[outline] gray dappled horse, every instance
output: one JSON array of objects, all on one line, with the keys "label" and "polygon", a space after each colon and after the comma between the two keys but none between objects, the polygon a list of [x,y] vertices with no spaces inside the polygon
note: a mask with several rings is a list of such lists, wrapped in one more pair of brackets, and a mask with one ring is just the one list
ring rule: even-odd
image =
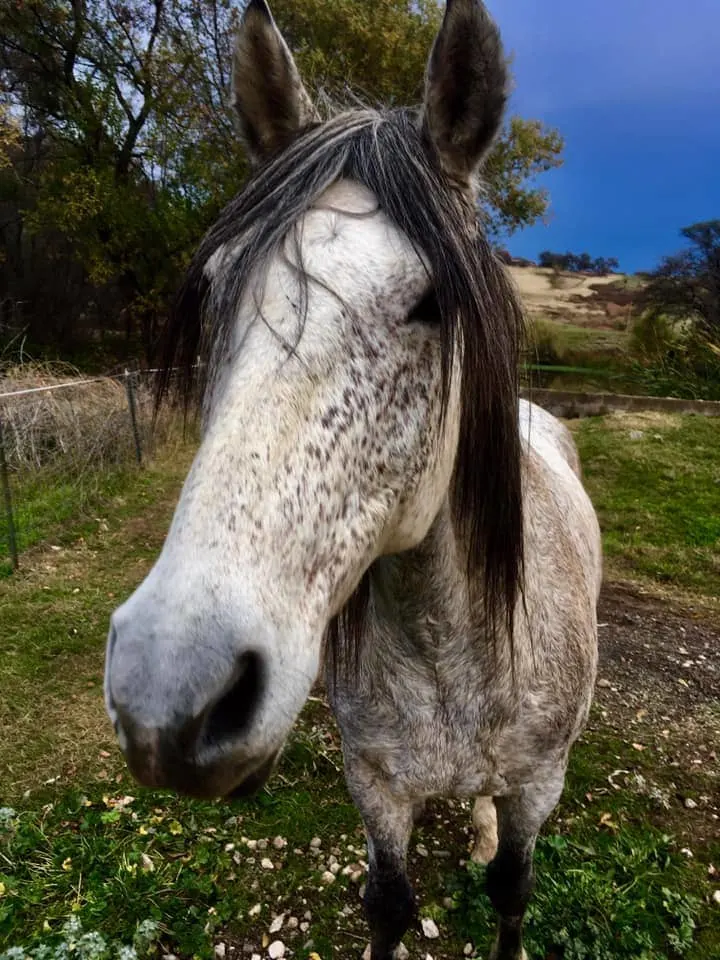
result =
[{"label": "gray dappled horse", "polygon": [[323,662],[330,698],[342,735],[347,783],[366,826],[370,865],[365,899],[374,960],[388,960],[414,916],[414,898],[405,870],[414,814],[428,796],[475,796],[476,858],[488,861],[487,890],[500,918],[493,958],[522,958],[521,923],[531,888],[535,837],[561,795],[569,750],[588,714],[596,667],[596,604],[602,562],[596,517],[579,479],[577,456],[566,428],[543,410],[518,401],[517,362],[523,319],[509,283],[485,240],[476,215],[475,175],[502,121],[508,79],[497,30],[479,1],[451,0],[429,60],[422,110],[357,110],[321,123],[264,1],[251,0],[238,33],[234,62],[234,102],[256,171],[204,238],[189,270],[169,331],[167,367],[181,362],[190,377],[199,351],[207,358],[201,443],[160,556],[144,582],[113,615],[105,669],[107,706],[130,767],[140,782],[205,797],[245,794],[265,783]]}]

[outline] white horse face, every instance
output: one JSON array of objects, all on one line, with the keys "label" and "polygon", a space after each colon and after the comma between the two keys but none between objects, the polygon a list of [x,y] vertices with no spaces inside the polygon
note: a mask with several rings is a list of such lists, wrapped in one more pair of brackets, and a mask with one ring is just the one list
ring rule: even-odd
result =
[{"label": "white horse face", "polygon": [[245,298],[236,324],[243,337],[214,391],[204,438],[184,487],[163,552],[144,583],[113,616],[107,676],[108,703],[139,779],[224,794],[277,754],[317,674],[323,632],[377,555],[410,548],[425,536],[449,485],[456,417],[453,403],[439,444],[440,365],[438,329],[411,314],[429,287],[427,271],[408,241],[377,208],[376,199],[357,183],[343,182],[328,190],[300,228],[302,264],[309,277],[307,313],[300,341],[290,358],[285,344],[297,335],[301,294],[296,270],[282,254],[268,266],[262,294]]},{"label": "white horse face", "polygon": [[[342,171],[328,178],[265,257],[253,264],[239,297],[226,312],[226,335],[216,359],[202,443],[187,479],[164,547],[148,577],[112,618],[106,665],[106,703],[131,768],[140,781],[211,797],[258,787],[269,773],[318,672],[324,632],[376,557],[408,549],[422,541],[448,492],[455,462],[461,406],[481,418],[474,396],[461,397],[458,344],[469,344],[484,324],[470,310],[458,337],[445,334],[431,292],[446,261],[457,260],[457,277],[474,291],[475,273],[469,266],[476,231],[463,221],[462,187],[496,130],[504,97],[504,67],[477,69],[479,84],[499,76],[503,92],[485,90],[496,119],[481,111],[474,124],[462,109],[469,73],[445,75],[441,51],[457,51],[473,29],[479,31],[477,57],[500,49],[487,41],[489,22],[477,3],[456,1],[448,11],[430,62],[424,125],[403,128],[416,145],[406,162],[407,177],[395,175],[395,189],[417,176],[410,205],[423,203],[422,184],[443,180],[446,217],[457,224],[446,240],[468,234],[454,253],[438,242],[433,256],[421,255],[429,228],[410,237],[390,216],[374,191]],[[281,156],[254,181],[271,184],[273,168],[294,174],[289,132],[313,122],[312,111],[289,53],[263,1],[252,0],[238,35],[234,96],[251,149]],[[380,192],[394,160],[382,153],[380,125],[399,131],[378,114],[360,113],[311,130],[297,140],[298,164],[363,125],[365,140],[353,155],[360,168],[370,154]],[[201,266],[211,302],[217,303],[236,274],[251,231],[215,245]],[[289,196],[280,179],[260,197],[267,206],[254,231],[271,230]],[[417,173],[433,145],[443,173]],[[442,317],[464,313],[449,294]],[[477,90],[470,84],[468,111],[477,110]],[[468,297],[477,309],[484,286]],[[495,451],[501,431],[487,443]]]}]

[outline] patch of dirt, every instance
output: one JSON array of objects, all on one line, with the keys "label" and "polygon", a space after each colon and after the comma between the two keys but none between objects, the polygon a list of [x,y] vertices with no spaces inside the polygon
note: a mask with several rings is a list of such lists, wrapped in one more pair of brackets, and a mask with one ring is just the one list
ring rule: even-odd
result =
[{"label": "patch of dirt", "polygon": [[648,781],[646,790],[653,793],[664,810],[662,820],[686,838],[689,847],[701,840],[720,840],[720,621],[703,612],[635,593],[627,584],[605,584],[599,606],[599,642],[600,658],[594,712],[588,729],[613,731],[636,751]]},{"label": "patch of dirt", "polygon": [[614,329],[617,320],[628,321],[639,290],[625,288],[623,275],[600,277],[584,274],[560,273],[541,268],[510,266],[508,270],[531,317],[551,318],[557,321],[586,327]]},{"label": "patch of dirt", "polygon": [[[676,431],[682,429],[683,421],[677,414],[660,411],[642,411],[632,412],[621,411],[607,414],[602,423],[606,429],[621,432],[627,432],[631,430],[649,431],[656,430],[671,430]],[[572,424],[579,424],[579,420],[573,420]]]}]

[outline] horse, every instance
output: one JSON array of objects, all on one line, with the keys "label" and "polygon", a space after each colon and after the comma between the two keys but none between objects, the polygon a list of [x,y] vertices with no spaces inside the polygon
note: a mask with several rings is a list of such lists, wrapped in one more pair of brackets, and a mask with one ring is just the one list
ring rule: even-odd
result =
[{"label": "horse", "polygon": [[523,959],[522,922],[533,884],[533,851],[539,830],[560,799],[571,747],[587,719],[597,670],[596,608],[602,565],[598,520],[582,484],[576,448],[564,424],[520,397],[518,374],[524,315],[513,287],[484,233],[478,207],[482,165],[502,125],[509,79],[498,29],[479,0],[449,0],[429,56],[421,108],[351,108],[321,120],[265,0],[250,0],[236,34],[232,72],[233,106],[253,164],[249,179],[198,245],[169,322],[159,394],[166,395],[172,370],[180,367],[186,391],[201,392],[202,436],[159,557],[139,588],[112,614],[106,654],[105,703],[130,770],[142,784],[207,798],[243,796],[264,785],[317,678],[323,675],[341,735],[346,782],[366,828],[369,868],[364,900],[373,960],[388,960],[417,914],[405,858],[416,815],[429,797],[474,797],[475,857],[486,862],[486,889],[498,916],[494,960]]}]

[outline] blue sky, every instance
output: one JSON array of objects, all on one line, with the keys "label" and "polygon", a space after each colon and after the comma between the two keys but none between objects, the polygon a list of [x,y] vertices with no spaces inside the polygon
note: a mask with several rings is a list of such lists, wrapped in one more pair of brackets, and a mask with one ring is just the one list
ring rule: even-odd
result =
[{"label": "blue sky", "polygon": [[680,248],[679,228],[699,220],[720,217],[720,0],[486,0],[501,28],[506,48],[514,57],[515,88],[510,109],[524,116],[538,118],[559,129],[566,141],[564,166],[539,180],[551,193],[550,225],[537,225],[513,236],[507,245],[515,255],[533,258],[543,249],[590,253],[594,256],[617,256],[624,271],[653,268],[662,255]]}]

